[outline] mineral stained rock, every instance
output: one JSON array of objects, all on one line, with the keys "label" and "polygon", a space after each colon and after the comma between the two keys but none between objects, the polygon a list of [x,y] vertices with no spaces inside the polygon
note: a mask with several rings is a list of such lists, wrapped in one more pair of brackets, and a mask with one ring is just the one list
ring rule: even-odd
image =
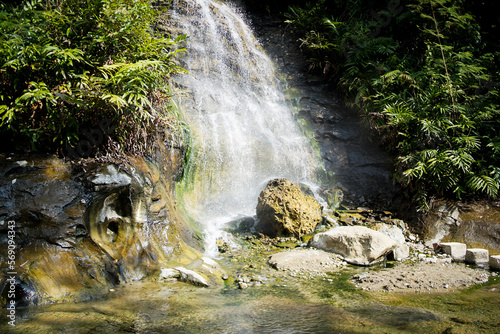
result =
[{"label": "mineral stained rock", "polygon": [[276,179],[269,182],[266,187],[261,193],[258,200],[257,209],[257,221],[256,230],[271,237],[282,236],[294,236],[299,237],[313,231],[317,224],[321,222],[322,218],[322,210],[321,206],[316,199],[303,193],[298,185],[286,179]]}]

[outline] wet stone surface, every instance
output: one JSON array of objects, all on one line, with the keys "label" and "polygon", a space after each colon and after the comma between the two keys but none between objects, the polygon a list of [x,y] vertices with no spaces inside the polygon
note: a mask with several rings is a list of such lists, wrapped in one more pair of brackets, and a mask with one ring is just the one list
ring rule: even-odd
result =
[{"label": "wet stone surface", "polygon": [[336,95],[335,88],[320,75],[309,71],[305,56],[300,51],[298,37],[289,30],[292,28],[283,23],[284,18],[261,16],[251,16],[251,21],[256,31],[256,35],[266,51],[271,57],[285,80],[287,94],[290,101],[298,110],[298,118],[306,121],[319,145],[320,154],[326,170],[333,174],[333,184],[344,192],[346,201],[354,206],[367,205],[372,207],[387,208],[395,200],[396,189],[391,180],[393,161],[389,154],[380,149],[373,132],[369,130],[365,121],[361,119],[357,111],[346,107]]}]

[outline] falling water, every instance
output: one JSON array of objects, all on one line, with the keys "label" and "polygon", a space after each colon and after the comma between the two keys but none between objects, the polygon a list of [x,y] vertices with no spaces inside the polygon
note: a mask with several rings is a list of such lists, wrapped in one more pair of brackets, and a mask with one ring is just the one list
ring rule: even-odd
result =
[{"label": "falling water", "polygon": [[204,226],[208,254],[215,252],[215,239],[219,237],[222,225],[240,215],[254,215],[259,193],[270,179],[281,177],[287,178],[295,182],[314,183],[314,172],[317,162],[310,144],[298,127],[279,84],[273,64],[262,48],[243,18],[232,5],[210,0],[174,0],[172,18],[181,32],[188,35],[187,54],[184,60],[189,73],[176,81],[189,93],[181,106],[193,133],[193,152],[188,170],[188,189],[184,195],[185,205],[191,216]]}]

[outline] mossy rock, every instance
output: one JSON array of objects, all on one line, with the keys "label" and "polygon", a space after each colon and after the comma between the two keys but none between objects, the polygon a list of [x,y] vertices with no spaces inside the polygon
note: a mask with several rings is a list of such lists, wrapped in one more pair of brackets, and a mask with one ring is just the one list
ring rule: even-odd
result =
[{"label": "mossy rock", "polygon": [[258,200],[257,211],[258,222],[255,228],[260,232],[271,237],[284,236],[294,236],[299,238],[303,235],[311,233],[322,220],[322,207],[314,197],[306,195],[302,192],[299,186],[286,179],[276,179],[269,182],[266,187],[261,193]]}]

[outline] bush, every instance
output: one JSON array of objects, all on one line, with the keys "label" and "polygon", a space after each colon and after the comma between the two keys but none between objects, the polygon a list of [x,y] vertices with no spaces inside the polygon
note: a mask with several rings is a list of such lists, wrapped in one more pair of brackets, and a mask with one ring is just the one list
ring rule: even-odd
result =
[{"label": "bush", "polygon": [[500,126],[498,81],[500,74],[498,67],[499,47],[493,34],[485,32],[466,8],[465,1],[433,0],[413,0],[404,7],[397,0],[382,4],[375,1],[361,5],[356,0],[335,1],[327,7],[323,0],[301,9],[291,8],[288,21],[303,32],[303,47],[310,56],[311,68],[319,67],[324,73],[333,77],[349,103],[361,109],[362,113],[383,136],[384,143],[397,153],[395,179],[416,197],[421,209],[427,209],[429,198],[436,195],[461,197],[465,194],[481,194],[494,198],[498,196],[500,185],[500,138],[498,130]]},{"label": "bush", "polygon": [[153,130],[155,126],[167,127],[175,122],[168,105],[172,93],[168,78],[182,70],[176,65],[175,56],[184,49],[177,49],[176,44],[185,37],[173,39],[154,33],[153,28],[159,18],[159,12],[155,10],[145,0],[68,0],[52,1],[30,0],[16,6],[0,5],[0,128],[4,136],[31,145],[32,149],[51,150],[60,150],[67,145],[73,146],[81,139],[83,128],[94,128],[104,119],[110,119],[116,129],[109,135],[123,147],[131,146],[130,139]]}]

